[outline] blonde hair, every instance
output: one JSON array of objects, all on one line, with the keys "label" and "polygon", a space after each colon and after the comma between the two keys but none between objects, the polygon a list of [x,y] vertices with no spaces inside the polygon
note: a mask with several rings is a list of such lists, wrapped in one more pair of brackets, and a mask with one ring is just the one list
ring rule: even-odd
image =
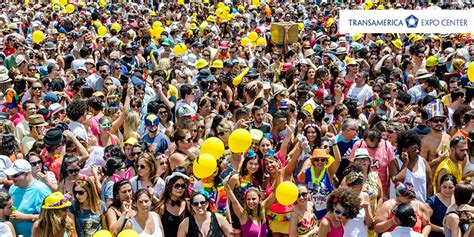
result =
[{"label": "blonde hair", "polygon": [[139,116],[137,112],[133,111],[131,112],[129,112],[125,119],[124,124],[123,122],[124,134],[124,140],[127,140],[130,136],[131,132],[136,131],[137,131],[139,123]]},{"label": "blonde hair", "polygon": [[[66,227],[66,220],[61,218],[58,214],[60,212],[65,210],[61,209],[42,209],[38,220],[38,226],[41,227],[41,231],[40,235],[41,237],[45,237],[56,236],[61,229],[65,229]],[[43,203],[44,205],[44,200]]]},{"label": "blonde hair", "polygon": [[165,71],[169,69],[171,65],[170,60],[167,58],[163,58],[158,61],[158,69],[161,70],[165,70]]}]

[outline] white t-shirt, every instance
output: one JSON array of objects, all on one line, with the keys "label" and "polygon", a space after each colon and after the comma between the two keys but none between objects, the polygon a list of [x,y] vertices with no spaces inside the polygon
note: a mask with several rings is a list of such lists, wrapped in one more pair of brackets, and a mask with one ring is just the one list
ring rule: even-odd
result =
[{"label": "white t-shirt", "polygon": [[[163,179],[161,178],[159,178],[153,188],[155,197],[159,197],[163,194],[165,187],[165,183]],[[132,189],[134,193],[138,191],[137,190],[142,188],[146,188],[147,187],[142,187],[141,183],[142,182],[138,180],[138,176],[135,176],[130,179],[130,180],[132,187]]]},{"label": "white t-shirt", "polygon": [[355,83],[353,84],[352,84],[348,91],[347,95],[349,98],[356,99],[358,100],[361,106],[363,106],[373,95],[372,87],[366,84],[364,86],[360,87],[356,87]]}]

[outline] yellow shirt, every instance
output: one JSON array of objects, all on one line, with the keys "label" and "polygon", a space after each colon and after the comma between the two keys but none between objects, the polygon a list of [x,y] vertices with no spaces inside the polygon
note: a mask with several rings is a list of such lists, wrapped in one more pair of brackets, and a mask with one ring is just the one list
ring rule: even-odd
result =
[{"label": "yellow shirt", "polygon": [[444,169],[446,174],[452,174],[456,179],[457,183],[460,183],[462,180],[462,168],[460,163],[456,166],[449,158],[445,158],[439,165],[436,170],[433,181],[433,187],[435,195],[437,192],[437,184],[438,176],[441,170]]}]

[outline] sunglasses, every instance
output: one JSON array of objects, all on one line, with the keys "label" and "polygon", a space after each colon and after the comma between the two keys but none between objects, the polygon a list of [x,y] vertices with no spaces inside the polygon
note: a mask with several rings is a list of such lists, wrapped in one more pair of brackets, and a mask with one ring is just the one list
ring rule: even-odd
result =
[{"label": "sunglasses", "polygon": [[298,198],[306,198],[308,194],[308,192],[303,192],[298,194]]},{"label": "sunglasses", "polygon": [[32,87],[32,90],[42,90],[42,87]]},{"label": "sunglasses", "polygon": [[145,169],[146,168],[145,165],[138,165],[137,168],[140,169]]},{"label": "sunglasses", "polygon": [[140,104],[132,104],[131,107],[134,108],[141,108],[142,105]]},{"label": "sunglasses", "polygon": [[391,100],[393,98],[389,97],[383,97],[382,100]]},{"label": "sunglasses", "polygon": [[20,176],[24,174],[24,172],[20,172],[20,173],[15,174],[10,177],[14,178],[18,178]]},{"label": "sunglasses", "polygon": [[159,124],[159,119],[157,118],[155,119],[153,120],[155,121],[148,120],[150,119],[145,119],[145,126],[150,126],[148,127],[154,126],[158,126]]},{"label": "sunglasses", "polygon": [[339,216],[348,217],[349,215],[348,213],[338,209],[335,207],[334,208],[334,213]]},{"label": "sunglasses", "polygon": [[163,111],[159,112],[160,115],[164,115],[168,114],[168,111]]},{"label": "sunglasses", "polygon": [[394,104],[399,107],[404,107],[405,105],[405,104],[397,102]]},{"label": "sunglasses", "polygon": [[132,152],[131,154],[133,157],[138,156],[142,153],[140,152]]},{"label": "sunglasses", "polygon": [[201,201],[199,202],[192,202],[192,206],[197,207],[205,205],[207,202],[208,201]]},{"label": "sunglasses", "polygon": [[205,129],[205,126],[203,125],[201,125],[196,128],[200,129]]},{"label": "sunglasses", "polygon": [[187,184],[177,184],[177,183],[173,185],[173,188],[178,189],[186,189],[187,188]]},{"label": "sunglasses", "polygon": [[431,121],[434,123],[443,123],[447,120],[444,118],[433,118]]},{"label": "sunglasses", "polygon": [[71,175],[72,174],[79,172],[81,170],[78,168],[74,169],[67,169],[67,173]]},{"label": "sunglasses", "polygon": [[324,162],[328,162],[328,158],[311,158],[312,161],[326,163]]},{"label": "sunglasses", "polygon": [[33,167],[35,167],[39,165],[40,164],[42,164],[42,161],[40,160],[34,162],[30,162],[30,165]]},{"label": "sunglasses", "polygon": [[85,191],[79,191],[73,190],[75,196],[79,196],[77,195],[82,196],[85,194]]}]

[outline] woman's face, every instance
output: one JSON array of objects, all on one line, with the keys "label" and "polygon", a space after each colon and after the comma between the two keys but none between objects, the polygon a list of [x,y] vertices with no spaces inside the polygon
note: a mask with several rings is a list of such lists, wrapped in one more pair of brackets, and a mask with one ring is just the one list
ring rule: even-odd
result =
[{"label": "woman's face", "polygon": [[262,154],[266,154],[272,149],[272,145],[270,141],[268,139],[264,138],[260,143],[260,152],[261,150]]},{"label": "woman's face", "polygon": [[78,162],[74,162],[69,165],[66,170],[68,175],[68,178],[72,179],[76,179],[79,178],[79,174],[80,170],[79,162],[77,161]]},{"label": "woman's face", "polygon": [[300,204],[305,204],[308,200],[308,195],[309,193],[307,187],[303,186],[299,186],[298,189],[298,197],[297,202]]},{"label": "woman's face", "polygon": [[168,110],[164,109],[165,108],[160,108],[158,113],[159,113],[160,122],[162,121],[164,122],[168,120]]},{"label": "woman's face", "polygon": [[200,108],[200,112],[201,110],[202,114],[205,114],[206,115],[210,113],[211,109],[211,105],[210,101],[206,100],[206,101]]},{"label": "woman's face", "polygon": [[340,113],[338,117],[339,117],[339,122],[342,122],[347,118],[348,114],[348,110],[344,109],[346,110],[344,110]]},{"label": "woman's face", "polygon": [[309,142],[314,142],[316,140],[317,136],[316,129],[313,127],[308,127],[306,131],[306,136]]},{"label": "woman's face", "polygon": [[325,149],[328,154],[330,153],[331,146],[330,148],[329,143],[328,141],[324,141],[322,142],[320,147],[317,148],[321,149]]},{"label": "woman's face", "polygon": [[316,72],[315,70],[311,68],[311,69],[308,70],[308,78],[315,78]]},{"label": "woman's face", "polygon": [[32,172],[33,174],[37,174],[37,173],[41,172],[43,165],[42,160],[37,156],[31,156],[29,160],[29,162],[32,168]]},{"label": "woman's face", "polygon": [[138,197],[136,205],[138,210],[139,211],[148,212],[150,208],[151,202],[151,201],[148,195],[144,193]]},{"label": "woman's face", "polygon": [[187,184],[184,179],[178,179],[173,185],[171,194],[176,197],[182,197],[186,191],[187,187]]},{"label": "woman's face", "polygon": [[357,158],[359,159],[354,159],[354,164],[359,165],[365,170],[367,171],[369,166],[370,166],[370,162],[371,164],[370,158]]},{"label": "woman's face", "polygon": [[34,96],[41,96],[43,88],[41,84],[42,83],[35,82],[34,84],[33,82],[31,89],[33,94],[31,95]]},{"label": "woman's face", "polygon": [[83,188],[79,186],[76,186],[73,191],[74,195],[75,195],[76,199],[79,203],[84,203],[87,199],[88,195],[87,191]]},{"label": "woman's face", "polygon": [[322,157],[312,157],[311,159],[311,163],[316,167],[320,168],[321,169],[327,164],[328,160],[328,158]]},{"label": "woman's face", "polygon": [[347,216],[347,212],[346,212],[345,208],[343,208],[341,204],[337,203],[334,207],[334,212],[337,220],[341,221],[346,218],[344,217]]},{"label": "woman's face", "polygon": [[356,185],[352,185],[348,187],[355,191],[359,193],[362,191],[363,186],[362,184],[358,184]]},{"label": "woman's face", "polygon": [[420,148],[418,144],[414,144],[410,146],[411,147],[406,148],[406,152],[407,152],[410,159],[414,159],[419,156],[420,150]]},{"label": "woman's face", "polygon": [[180,148],[183,149],[188,149],[192,147],[192,142],[193,138],[191,134],[188,133],[184,139],[180,142]]},{"label": "woman's face", "polygon": [[5,216],[9,216],[12,212],[13,205],[12,203],[12,199],[10,198],[6,205],[3,209],[3,215]]},{"label": "woman's face", "polygon": [[138,162],[138,175],[142,177],[145,176],[150,173],[150,167],[148,165],[145,161],[145,159],[140,159]]},{"label": "woman's face", "polygon": [[258,208],[258,203],[259,205],[260,199],[258,193],[256,191],[252,190],[247,193],[246,198],[245,200],[246,204],[250,210],[255,210],[253,209]]},{"label": "woman's face", "polygon": [[454,192],[455,186],[451,180],[448,180],[441,183],[440,188],[440,192],[443,196],[448,197],[452,197],[452,196]]},{"label": "woman's face", "polygon": [[205,198],[204,196],[200,195],[195,195],[193,199],[191,204],[193,209],[194,213],[198,214],[202,214],[206,213],[207,207],[208,207],[208,203]]},{"label": "woman's face", "polygon": [[127,170],[126,164],[123,161],[122,164],[119,168],[118,167],[115,171],[116,174],[123,178],[124,178],[126,170]]},{"label": "woman's face", "polygon": [[229,130],[220,130],[222,131],[217,131],[218,138],[220,138],[223,142],[227,143],[228,142],[228,138],[230,135],[231,131]]},{"label": "woman's face", "polygon": [[249,173],[252,174],[256,173],[258,171],[259,167],[258,159],[252,159],[248,161],[246,167]]},{"label": "woman's face", "polygon": [[200,134],[204,133],[206,129],[205,121],[203,120],[199,120],[197,124],[197,133]]},{"label": "woman's face", "polygon": [[267,158],[264,160],[265,168],[266,172],[269,174],[275,174],[278,170],[279,166],[277,160],[273,158]]},{"label": "woman's face", "polygon": [[131,201],[133,197],[133,193],[132,188],[130,184],[126,184],[122,186],[121,186],[119,190],[119,199],[122,203],[125,202],[129,202]]}]

